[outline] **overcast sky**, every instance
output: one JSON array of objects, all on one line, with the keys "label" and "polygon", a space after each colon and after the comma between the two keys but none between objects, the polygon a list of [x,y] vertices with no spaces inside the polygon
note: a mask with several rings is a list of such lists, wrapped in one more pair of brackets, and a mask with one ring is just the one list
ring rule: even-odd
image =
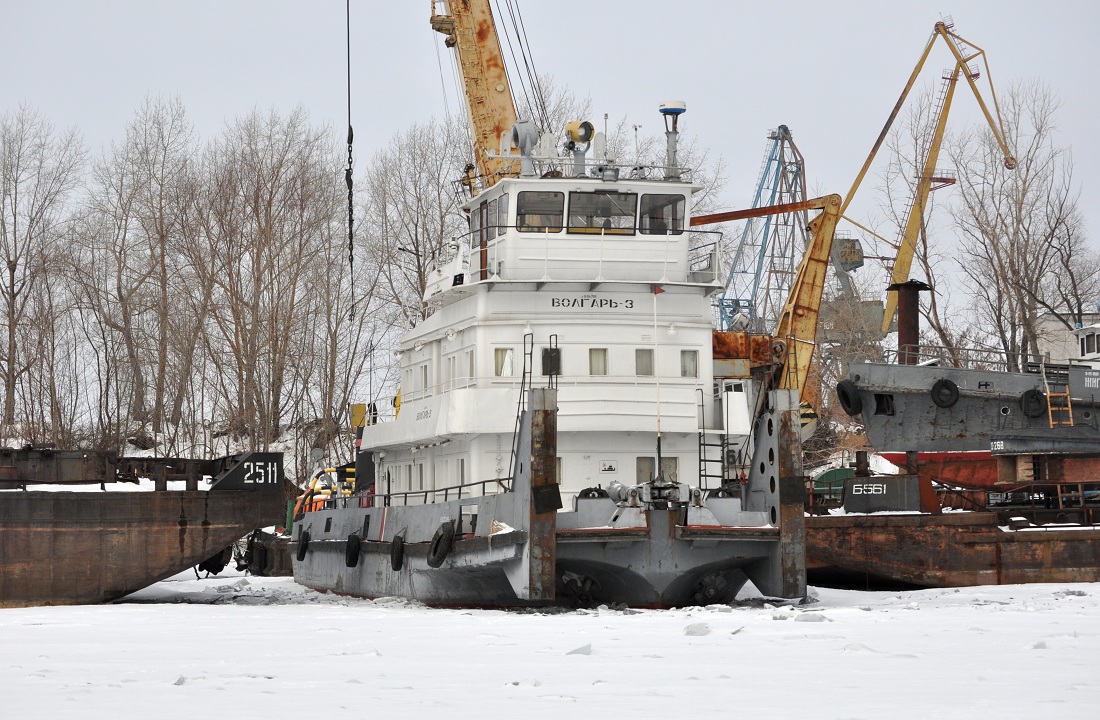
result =
[{"label": "overcast sky", "polygon": [[[605,112],[654,132],[663,128],[656,107],[669,98],[688,102],[681,130],[722,157],[728,166],[728,205],[741,208],[751,201],[770,127],[787,124],[805,158],[811,192],[845,194],[941,14],[953,17],[956,32],[986,50],[998,92],[1004,95],[1014,82],[1037,79],[1049,84],[1061,99],[1058,142],[1072,148],[1076,179],[1094,247],[1100,247],[1100,141],[1097,137],[1100,4],[1083,0],[907,2],[636,0],[519,0],[537,69],[592,100],[598,127]],[[227,122],[255,108],[287,111],[301,103],[315,122],[332,124],[341,138],[347,118],[345,0],[251,0],[125,1],[0,0],[0,112],[10,112],[25,102],[60,127],[77,126],[93,151],[123,137],[125,127],[146,95],[180,96],[202,138],[215,136]],[[428,22],[429,0],[352,1],[352,115],[360,164],[395,131],[456,109],[450,57]],[[960,87],[950,125],[956,129],[980,120],[974,99]],[[931,86],[952,63],[947,46],[938,43],[920,84]]]}]

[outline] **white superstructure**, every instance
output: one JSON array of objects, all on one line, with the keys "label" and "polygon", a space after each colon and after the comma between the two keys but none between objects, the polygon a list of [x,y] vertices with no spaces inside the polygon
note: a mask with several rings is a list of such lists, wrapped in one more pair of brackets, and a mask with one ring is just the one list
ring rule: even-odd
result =
[{"label": "white superstructure", "polygon": [[578,177],[525,177],[504,179],[465,205],[471,219],[469,235],[457,239],[429,281],[426,296],[434,311],[402,339],[397,355],[401,376],[397,416],[364,428],[361,450],[374,453],[376,490],[379,495],[406,493],[409,504],[432,500],[428,492],[481,480],[510,477],[511,450],[524,371],[534,386],[546,385],[557,361],[559,482],[565,503],[582,490],[616,482],[629,486],[652,480],[657,473],[657,437],[661,434],[661,474],[665,479],[699,487],[702,452],[717,476],[719,436],[731,433],[732,447],[740,447],[749,431],[748,383],[727,383],[721,404],[713,377],[711,296],[721,289],[716,233],[689,232],[689,208],[697,185],[678,179],[621,179],[604,165],[594,170],[581,163]]}]

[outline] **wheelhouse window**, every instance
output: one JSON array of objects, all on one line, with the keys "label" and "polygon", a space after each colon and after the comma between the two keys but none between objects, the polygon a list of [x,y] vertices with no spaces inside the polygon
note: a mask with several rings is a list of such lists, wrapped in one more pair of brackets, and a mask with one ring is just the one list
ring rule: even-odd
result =
[{"label": "wheelhouse window", "polygon": [[606,191],[594,192],[570,192],[568,231],[580,233],[634,235],[635,230],[635,219],[637,204],[637,194]]},{"label": "wheelhouse window", "polygon": [[498,207],[498,200],[494,199],[484,204],[487,209],[486,216],[486,238],[491,239],[496,237],[498,233],[498,221],[497,217]]},{"label": "wheelhouse window", "polygon": [[477,240],[481,240],[482,217],[483,205],[478,205],[471,210],[470,217],[470,224],[471,236]]},{"label": "wheelhouse window", "polygon": [[523,232],[561,232],[564,213],[564,193],[558,192],[536,191],[526,191],[518,193],[517,204],[517,229]]},{"label": "wheelhouse window", "polygon": [[504,234],[509,225],[508,219],[509,205],[509,198],[508,194],[502,194],[497,200],[497,210],[496,223],[498,227],[498,234]]},{"label": "wheelhouse window", "polygon": [[653,349],[644,348],[635,350],[636,376],[654,376],[653,359]]},{"label": "wheelhouse window", "polygon": [[676,194],[643,194],[641,199],[639,225],[642,234],[650,234],[661,235],[672,234],[677,235],[683,233],[686,210],[686,200],[684,196]]}]

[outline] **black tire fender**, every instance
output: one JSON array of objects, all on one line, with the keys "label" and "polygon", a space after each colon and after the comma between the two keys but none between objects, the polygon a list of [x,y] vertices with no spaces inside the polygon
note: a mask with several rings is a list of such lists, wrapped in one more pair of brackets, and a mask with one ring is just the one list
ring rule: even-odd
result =
[{"label": "black tire fender", "polygon": [[1034,419],[1039,417],[1047,411],[1047,400],[1045,394],[1041,391],[1037,389],[1031,389],[1024,392],[1020,398],[1020,406],[1021,410],[1026,417]]},{"label": "black tire fender", "polygon": [[346,542],[345,555],[345,563],[346,567],[351,568],[356,567],[359,562],[361,551],[361,538],[355,533],[349,535]]},{"label": "black tire fender", "polygon": [[401,570],[403,563],[404,552],[403,548],[404,544],[404,539],[402,535],[396,535],[391,542],[391,548],[390,557],[392,570],[397,571]]},{"label": "black tire fender", "polygon": [[604,489],[596,487],[591,487],[584,489],[578,493],[578,497],[585,499],[593,499],[610,497],[609,493]]},{"label": "black tire fender", "polygon": [[846,379],[839,382],[836,389],[837,396],[842,409],[850,416],[855,416],[860,414],[863,409],[863,404],[856,385],[851,379]]},{"label": "black tire fender", "polygon": [[296,555],[296,559],[300,562],[304,560],[308,551],[308,547],[310,542],[310,535],[309,531],[302,531],[299,537]]},{"label": "black tire fender", "polygon": [[436,568],[441,567],[452,547],[455,532],[454,523],[447,521],[442,523],[435,533],[431,541],[427,557],[427,563],[429,567]]},{"label": "black tire fender", "polygon": [[933,403],[940,408],[951,408],[959,401],[959,390],[956,383],[949,379],[945,378],[941,378],[934,383],[930,392]]}]

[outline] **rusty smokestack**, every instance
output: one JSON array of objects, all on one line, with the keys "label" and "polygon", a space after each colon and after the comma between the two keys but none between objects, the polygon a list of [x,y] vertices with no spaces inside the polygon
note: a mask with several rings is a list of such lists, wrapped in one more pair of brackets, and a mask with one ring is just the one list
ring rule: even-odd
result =
[{"label": "rusty smokestack", "polygon": [[898,293],[897,314],[898,340],[898,365],[916,365],[919,361],[920,348],[919,343],[919,292],[931,290],[930,286],[923,282],[911,279],[904,283],[891,284],[887,289]]}]

